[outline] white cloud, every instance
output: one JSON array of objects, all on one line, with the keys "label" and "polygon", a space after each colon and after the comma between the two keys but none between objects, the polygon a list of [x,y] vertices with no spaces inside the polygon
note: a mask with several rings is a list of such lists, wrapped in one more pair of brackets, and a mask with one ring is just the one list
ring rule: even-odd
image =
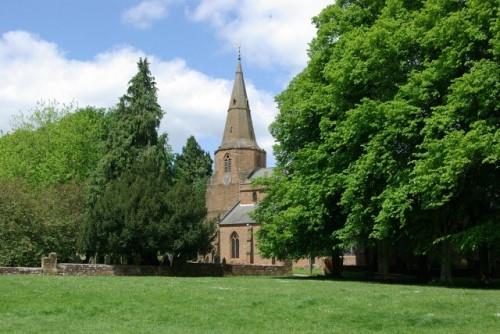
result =
[{"label": "white cloud", "polygon": [[[22,31],[14,31],[3,34],[0,39],[0,130],[6,131],[10,129],[9,120],[20,111],[25,111],[35,106],[37,101],[55,100],[62,103],[70,103],[76,101],[80,106],[91,105],[102,107],[110,107],[115,105],[121,95],[126,91],[127,83],[136,71],[136,63],[139,57],[147,56],[141,51],[127,46],[120,47],[102,53],[88,61],[70,59],[54,44]],[[179,151],[189,135],[194,135],[201,142],[219,143],[221,139],[233,80],[211,77],[192,69],[181,59],[165,60],[151,55],[147,55],[151,63],[151,70],[157,81],[159,102],[166,113],[165,117],[162,121],[161,130],[166,131],[175,150]],[[247,86],[255,129],[259,144],[268,151],[271,157],[273,140],[267,129],[277,113],[272,94],[256,89],[252,83],[247,81]]]},{"label": "white cloud", "polygon": [[167,0],[144,0],[135,6],[127,9],[122,13],[122,21],[126,23],[131,24],[136,27],[140,29],[146,29],[150,27],[154,21],[160,20],[167,15],[167,8],[171,1]]},{"label": "white cloud", "polygon": [[312,17],[319,14],[321,9],[334,2],[331,0],[204,0],[200,0],[199,4],[187,14],[196,21],[210,22],[216,29],[218,34],[226,43],[226,47],[233,48],[241,44],[245,58],[262,66],[273,66],[278,65],[291,70],[292,73],[297,72],[305,66],[307,59],[307,52],[308,44],[315,35],[315,28],[311,22]]}]

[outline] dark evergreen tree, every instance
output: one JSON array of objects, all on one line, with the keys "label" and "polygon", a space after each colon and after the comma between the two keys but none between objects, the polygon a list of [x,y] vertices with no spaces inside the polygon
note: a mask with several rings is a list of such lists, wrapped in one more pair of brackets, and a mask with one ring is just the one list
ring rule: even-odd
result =
[{"label": "dark evergreen tree", "polygon": [[209,177],[212,173],[212,160],[207,152],[203,151],[193,136],[188,139],[180,154],[176,156],[173,169],[174,173],[175,184],[169,193],[168,200],[171,207],[172,214],[169,221],[169,233],[177,233],[178,237],[174,241],[169,247],[169,251],[177,257],[184,259],[194,258],[199,253],[207,253],[210,249],[215,227],[213,223],[205,221],[207,211],[205,195],[207,182]]},{"label": "dark evergreen tree", "polygon": [[182,149],[182,154],[176,155],[174,165],[174,178],[177,180],[183,180],[189,183],[195,183],[201,181],[205,182],[212,173],[212,164],[213,162],[208,152],[203,151],[194,137],[195,136],[190,136],[187,141],[185,146]]},{"label": "dark evergreen tree", "polygon": [[157,101],[157,89],[146,59],[140,59],[138,63],[138,73],[130,80],[127,92],[120,100],[116,109],[113,113],[106,148],[106,152],[89,186],[87,202],[87,219],[82,235],[81,245],[86,254],[100,256],[107,254],[116,259],[120,258],[142,263],[155,263],[158,253],[163,251],[174,236],[167,236],[169,212],[166,197],[172,180],[171,171],[172,157],[166,135],[158,136],[157,130],[163,113]]}]

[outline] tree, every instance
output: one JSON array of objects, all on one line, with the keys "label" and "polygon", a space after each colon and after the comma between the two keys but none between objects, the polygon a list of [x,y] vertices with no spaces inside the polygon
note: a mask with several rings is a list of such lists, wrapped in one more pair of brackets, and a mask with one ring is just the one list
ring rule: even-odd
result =
[{"label": "tree", "polygon": [[499,75],[498,68],[499,45],[498,6],[496,1],[339,1],[325,8],[313,21],[319,30],[310,45],[308,65],[277,98],[280,111],[270,130],[279,143],[276,147],[278,174],[269,184],[269,195],[257,210],[256,219],[263,224],[260,235],[263,251],[268,255],[308,256],[320,239],[328,247],[362,245],[377,248],[380,271],[388,272],[388,256],[416,256],[441,252],[442,279],[449,282],[452,250],[462,252],[485,245],[491,249],[498,238],[499,205],[498,140],[499,135],[498,100]]},{"label": "tree", "polygon": [[203,151],[193,136],[190,136],[182,150],[182,154],[176,155],[173,168],[174,174],[174,185],[169,192],[168,199],[171,209],[171,215],[169,221],[169,235],[178,235],[171,242],[167,250],[178,258],[185,259],[190,259],[195,258],[198,253],[205,254],[210,250],[215,230],[215,226],[213,222],[205,220],[207,212],[205,195],[208,179],[212,173],[212,160],[207,152]]},{"label": "tree", "polygon": [[77,234],[83,220],[83,186],[75,182],[42,187],[36,187],[21,179],[14,180],[0,180],[0,266],[34,266],[39,265],[41,257],[51,252],[57,252],[60,260],[66,262],[78,261],[76,245]]},{"label": "tree", "polygon": [[60,106],[55,103],[39,104],[30,116],[19,119],[13,131],[0,138],[0,217],[0,265],[19,266],[29,266],[38,265],[42,255],[55,251],[61,261],[77,261],[76,240],[83,221],[84,207],[84,183],[94,169],[103,153],[103,138],[107,130],[107,116],[103,110],[90,107],[78,108],[71,106]]},{"label": "tree", "polygon": [[203,151],[194,137],[195,136],[190,136],[187,140],[186,144],[182,149],[182,153],[177,155],[176,155],[173,168],[174,178],[177,180],[182,180],[188,183],[195,183],[200,181],[205,184],[207,180],[212,174],[212,164],[213,162],[208,152]]},{"label": "tree", "polygon": [[166,198],[172,180],[171,171],[172,156],[167,141],[166,135],[158,136],[157,130],[163,113],[157,101],[157,89],[146,59],[140,59],[138,63],[138,73],[130,80],[127,92],[120,100],[116,109],[111,118],[109,135],[106,141],[106,153],[102,159],[90,183],[86,206],[87,210],[86,224],[82,232],[81,247],[87,254],[101,256],[107,253],[116,260],[124,258],[139,263],[157,263],[157,254],[166,247],[168,218],[169,211]]},{"label": "tree", "polygon": [[73,181],[84,182],[96,167],[99,160],[103,154],[103,144],[107,129],[107,116],[103,110],[91,107],[81,108],[76,108],[72,106],[60,106],[54,103],[39,104],[28,119],[19,119],[18,123],[12,132],[0,137],[0,179],[17,179],[21,178],[34,185],[41,186],[59,184]]}]

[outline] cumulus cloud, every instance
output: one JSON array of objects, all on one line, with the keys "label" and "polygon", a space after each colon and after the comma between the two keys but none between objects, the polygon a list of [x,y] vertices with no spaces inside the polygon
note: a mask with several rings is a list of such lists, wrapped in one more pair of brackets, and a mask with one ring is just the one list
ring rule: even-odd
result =
[{"label": "cumulus cloud", "polygon": [[168,4],[169,5],[171,1],[167,0],[143,0],[137,5],[127,9],[122,13],[122,21],[126,23],[131,24],[136,27],[140,29],[146,29],[150,27],[154,21],[160,20],[167,15]]},{"label": "cumulus cloud", "polygon": [[190,10],[188,14],[193,20],[212,23],[220,37],[226,42],[226,46],[232,48],[241,44],[246,58],[262,66],[274,66],[278,65],[295,72],[304,67],[307,60],[307,50],[308,44],[315,35],[315,28],[311,22],[312,17],[319,14],[321,9],[332,3],[332,0],[233,0],[200,0],[199,4]]},{"label": "cumulus cloud", "polygon": [[[194,135],[200,142],[220,144],[232,85],[232,79],[215,78],[190,68],[183,59],[164,60],[128,46],[122,46],[99,54],[89,61],[83,61],[68,58],[56,45],[24,31],[11,31],[3,34],[0,39],[0,116],[0,130],[6,131],[10,129],[9,120],[20,111],[25,111],[35,106],[37,101],[55,100],[62,103],[77,102],[80,106],[91,105],[102,107],[110,107],[115,105],[119,97],[124,94],[129,80],[134,75],[138,58],[147,56],[151,63],[151,70],[157,81],[159,102],[166,113],[161,125],[161,131],[167,131],[174,150],[179,151],[189,135]],[[252,82],[246,81],[258,143],[271,154],[273,141],[267,129],[276,113],[272,94],[256,89]]]}]

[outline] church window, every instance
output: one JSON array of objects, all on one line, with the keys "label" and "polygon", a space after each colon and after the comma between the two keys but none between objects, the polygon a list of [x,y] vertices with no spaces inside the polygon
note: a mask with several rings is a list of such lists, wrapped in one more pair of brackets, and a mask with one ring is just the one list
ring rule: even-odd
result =
[{"label": "church window", "polygon": [[239,238],[237,233],[235,232],[234,231],[231,235],[231,257],[234,258],[239,258]]},{"label": "church window", "polygon": [[253,202],[257,202],[257,193],[258,192],[254,191],[252,193],[252,198]]},{"label": "church window", "polygon": [[231,171],[231,159],[229,155],[230,154],[226,154],[224,157],[224,172],[226,172],[226,173]]}]

